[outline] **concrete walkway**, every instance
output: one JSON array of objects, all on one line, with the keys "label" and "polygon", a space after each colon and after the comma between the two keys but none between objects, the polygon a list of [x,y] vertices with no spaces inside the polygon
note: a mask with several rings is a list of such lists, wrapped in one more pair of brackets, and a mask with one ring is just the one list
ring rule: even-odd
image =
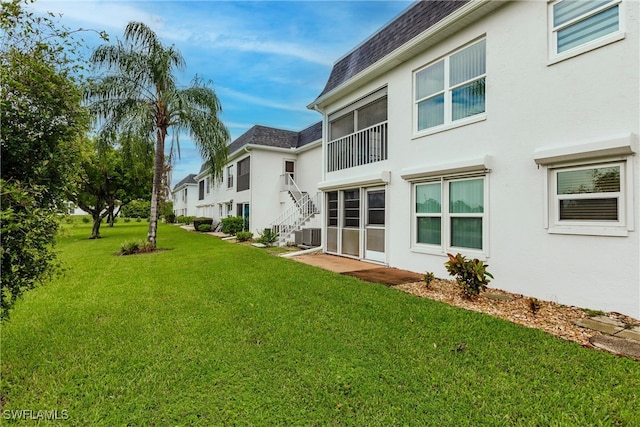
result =
[{"label": "concrete walkway", "polygon": [[582,319],[576,322],[576,325],[600,332],[603,335],[595,335],[589,341],[596,347],[615,354],[632,358],[640,361],[640,326],[631,326],[615,319],[610,318],[606,316],[595,316],[590,318]]}]

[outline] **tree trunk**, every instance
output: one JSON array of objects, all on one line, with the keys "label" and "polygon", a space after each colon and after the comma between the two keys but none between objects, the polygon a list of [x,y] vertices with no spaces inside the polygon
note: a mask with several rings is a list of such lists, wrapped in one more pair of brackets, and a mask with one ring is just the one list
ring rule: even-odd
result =
[{"label": "tree trunk", "polygon": [[101,222],[103,218],[100,214],[99,211],[97,212],[92,212],[93,224],[92,231],[91,235],[89,239],[98,239],[101,237],[100,234],[100,228]]},{"label": "tree trunk", "polygon": [[157,132],[157,139],[154,163],[154,171],[152,191],[149,227],[147,240],[155,249],[156,245],[157,227],[159,208],[159,196],[162,189],[162,179],[164,164],[164,146],[166,130],[160,127]]},{"label": "tree trunk", "polygon": [[114,208],[112,205],[108,207],[108,209],[107,222],[109,227],[113,227],[114,225]]}]

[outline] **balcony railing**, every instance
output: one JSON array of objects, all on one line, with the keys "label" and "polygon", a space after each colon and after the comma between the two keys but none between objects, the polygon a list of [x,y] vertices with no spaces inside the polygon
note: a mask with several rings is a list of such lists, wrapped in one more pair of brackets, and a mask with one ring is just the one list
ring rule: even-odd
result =
[{"label": "balcony railing", "polygon": [[327,149],[327,171],[330,172],[376,162],[386,160],[388,155],[387,130],[387,122],[383,122],[378,124],[343,137],[329,142]]}]

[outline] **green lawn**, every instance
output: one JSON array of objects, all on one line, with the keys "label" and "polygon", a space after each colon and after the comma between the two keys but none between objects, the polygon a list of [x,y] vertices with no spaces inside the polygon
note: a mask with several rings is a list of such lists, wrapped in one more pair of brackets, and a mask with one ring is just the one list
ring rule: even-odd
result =
[{"label": "green lawn", "polygon": [[58,247],[66,269],[65,275],[25,295],[2,328],[2,394],[6,402],[1,422],[34,424],[34,420],[16,421],[15,416],[37,418],[44,411],[58,411],[59,425],[150,426],[189,425],[453,425],[568,425],[638,425],[640,418],[640,363],[585,348],[545,334],[478,313],[470,312],[270,255],[261,249],[223,242],[214,237],[186,232],[177,227],[160,225],[158,246],[169,250],[152,254],[125,257],[113,256],[123,241],[145,237],[147,223],[119,223],[112,229],[104,227],[102,240],[87,240],[91,224],[68,225]]}]

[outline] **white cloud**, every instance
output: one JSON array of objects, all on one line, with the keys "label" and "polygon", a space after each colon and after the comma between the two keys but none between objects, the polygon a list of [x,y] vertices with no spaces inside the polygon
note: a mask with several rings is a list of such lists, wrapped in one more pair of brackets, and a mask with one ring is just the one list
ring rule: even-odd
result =
[{"label": "white cloud", "polygon": [[220,86],[216,88],[218,94],[232,98],[238,101],[266,107],[273,109],[277,109],[291,111],[307,111],[304,103],[296,104],[282,103],[276,102],[271,99],[265,99],[229,88]]},{"label": "white cloud", "polygon": [[309,45],[304,45],[278,40],[271,40],[259,34],[248,34],[244,36],[237,36],[231,37],[217,33],[209,34],[209,43],[216,48],[224,48],[250,52],[272,54],[294,57],[305,61],[325,66],[329,66],[333,65],[333,59],[324,54],[320,53],[316,50],[309,48]]},{"label": "white cloud", "polygon": [[112,31],[110,30],[122,30],[129,21],[139,21],[144,22],[155,30],[160,32],[165,25],[165,21],[163,17],[154,13],[150,13],[140,8],[135,6],[135,2],[108,2],[88,0],[82,1],[40,0],[32,4],[31,8],[38,12],[46,12],[61,13],[64,19],[73,20],[83,26],[96,27],[91,29]]}]

